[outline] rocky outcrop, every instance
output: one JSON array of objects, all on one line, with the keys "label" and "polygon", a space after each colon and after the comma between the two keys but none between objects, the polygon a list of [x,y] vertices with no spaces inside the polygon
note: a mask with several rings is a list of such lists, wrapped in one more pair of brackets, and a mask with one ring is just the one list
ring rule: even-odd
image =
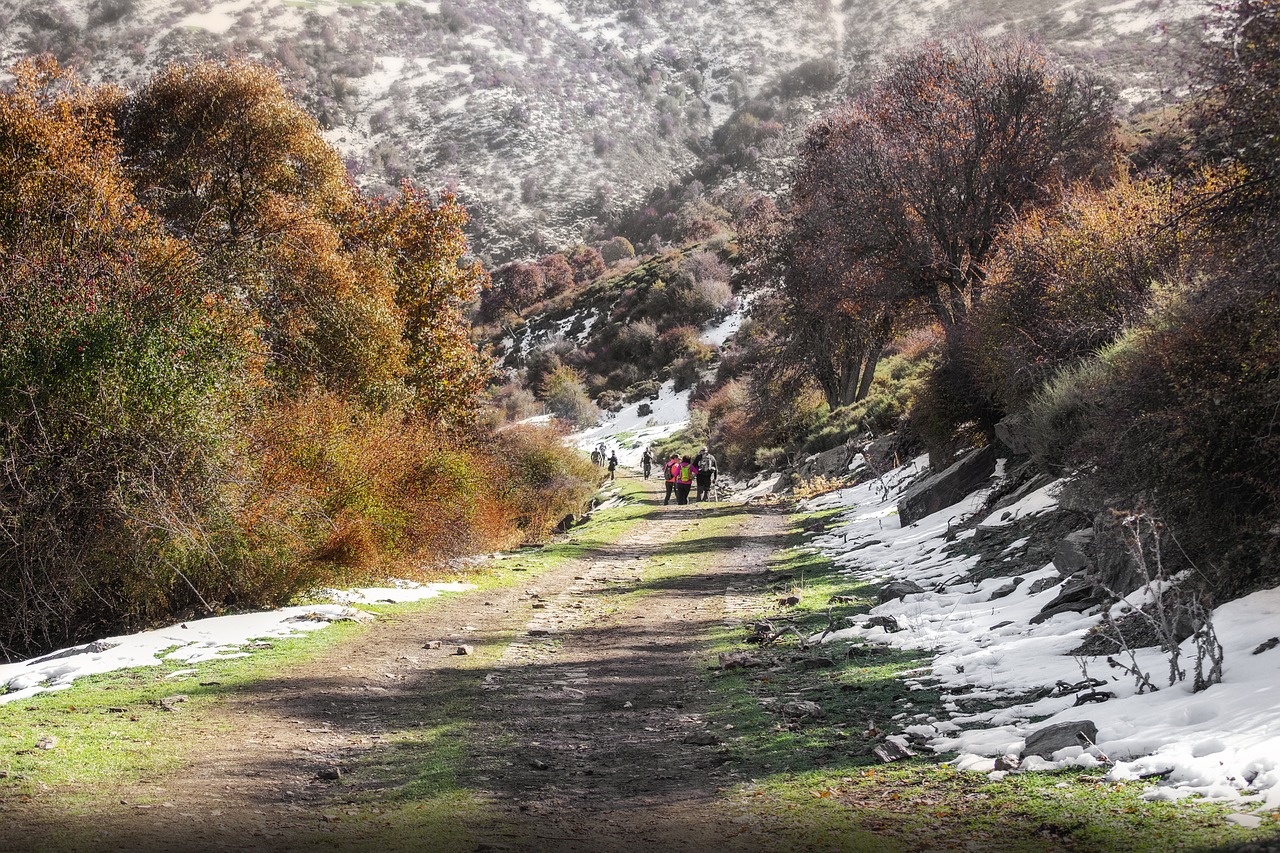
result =
[{"label": "rocky outcrop", "polygon": [[1016,413],[1008,416],[996,424],[994,430],[996,439],[1002,450],[1007,451],[1000,454],[1002,457],[1010,455],[1025,456],[1031,453],[1032,441],[1029,429],[1030,417],[1025,413]]},{"label": "rocky outcrop", "polygon": [[970,451],[945,470],[929,477],[909,488],[899,501],[898,511],[901,524],[908,525],[956,503],[986,483],[996,468],[996,451],[992,446]]},{"label": "rocky outcrop", "polygon": [[1054,566],[1064,578],[1080,571],[1093,567],[1092,547],[1095,536],[1093,528],[1087,528],[1075,532],[1067,536],[1059,543],[1052,560]]},{"label": "rocky outcrop", "polygon": [[800,482],[816,479],[817,477],[838,478],[848,473],[849,464],[858,454],[858,449],[848,443],[827,451],[813,455],[807,458],[797,466],[796,476]]}]

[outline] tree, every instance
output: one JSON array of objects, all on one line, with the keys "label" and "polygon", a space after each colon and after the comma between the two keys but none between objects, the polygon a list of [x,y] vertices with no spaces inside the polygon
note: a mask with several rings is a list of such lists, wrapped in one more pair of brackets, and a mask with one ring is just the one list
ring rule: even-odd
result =
[{"label": "tree", "polygon": [[835,241],[840,247],[819,251],[861,258],[880,281],[873,288],[891,303],[924,299],[948,333],[964,324],[972,306],[981,300],[986,262],[1001,227],[1021,209],[1050,200],[1061,182],[1093,175],[1108,164],[1113,128],[1112,99],[1091,75],[1054,67],[1032,44],[1014,39],[992,42],[971,38],[953,43],[932,43],[896,64],[888,76],[844,110],[809,129],[793,191],[798,243],[807,250],[814,241]]},{"label": "tree", "polygon": [[406,182],[394,200],[363,200],[360,216],[347,232],[348,246],[368,254],[394,288],[395,304],[403,316],[403,337],[408,348],[406,380],[415,393],[414,408],[429,419],[448,423],[471,418],[478,404],[480,393],[491,375],[492,367],[471,342],[469,325],[462,316],[463,307],[477,296],[489,278],[478,261],[469,257],[465,227],[470,217],[452,194],[443,193],[437,200]]}]

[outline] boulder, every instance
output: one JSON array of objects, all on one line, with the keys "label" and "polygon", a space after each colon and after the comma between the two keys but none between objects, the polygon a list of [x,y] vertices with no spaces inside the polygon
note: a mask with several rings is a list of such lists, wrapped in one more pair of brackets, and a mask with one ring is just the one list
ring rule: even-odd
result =
[{"label": "boulder", "polygon": [[1094,529],[1088,528],[1070,534],[1058,543],[1052,559],[1053,564],[1062,576],[1066,577],[1093,566],[1092,547],[1094,540]]},{"label": "boulder", "polygon": [[923,587],[911,580],[896,580],[885,584],[878,593],[878,603],[882,604],[905,597],[906,595],[922,593],[926,591]]},{"label": "boulder", "polygon": [[994,428],[996,438],[1002,448],[1008,451],[1000,456],[1016,455],[1023,456],[1031,454],[1030,417],[1025,413],[1016,413],[1006,417],[997,423]]},{"label": "boulder", "polygon": [[847,472],[849,461],[855,451],[847,445],[843,445],[807,458],[798,466],[797,475],[802,482],[820,477],[839,478]]},{"label": "boulder", "polygon": [[[1130,553],[1129,537],[1123,527],[1123,518],[1107,509],[1095,514],[1093,528],[1097,575],[1098,583],[1118,595],[1124,595],[1142,587],[1148,580]],[[1166,552],[1165,570],[1172,575],[1178,568],[1167,559],[1173,555]]]},{"label": "boulder", "polygon": [[1059,750],[1070,747],[1088,747],[1096,742],[1098,733],[1097,726],[1091,721],[1086,720],[1059,723],[1042,728],[1027,737],[1021,754],[1023,758],[1034,755],[1050,760],[1053,754]]},{"label": "boulder", "polygon": [[898,512],[901,524],[906,526],[956,503],[987,482],[996,467],[996,451],[992,446],[970,451],[949,467],[913,485],[898,502]]},{"label": "boulder", "polygon": [[1106,592],[1098,587],[1093,579],[1080,575],[1071,578],[1065,583],[1057,596],[1052,600],[1031,620],[1032,624],[1040,624],[1058,613],[1067,612],[1083,612],[1097,605],[1104,603],[1106,599]]}]

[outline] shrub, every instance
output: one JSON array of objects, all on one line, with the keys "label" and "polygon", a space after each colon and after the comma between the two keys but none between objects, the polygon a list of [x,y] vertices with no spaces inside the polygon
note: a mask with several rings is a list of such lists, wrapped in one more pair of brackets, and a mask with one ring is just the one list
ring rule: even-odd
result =
[{"label": "shrub", "polygon": [[578,373],[571,368],[562,366],[555,369],[544,379],[542,387],[542,398],[549,413],[577,427],[585,427],[593,425],[599,421],[599,412],[588,396],[586,387]]},{"label": "shrub", "polygon": [[1177,275],[1183,252],[1182,226],[1172,227],[1179,207],[1169,181],[1160,179],[1135,179],[1122,174],[1114,184],[1102,190],[1080,185],[1069,191],[1056,209],[1028,214],[1003,235],[1002,246],[990,268],[985,298],[975,315],[977,357],[995,395],[1006,408],[1018,408],[1058,367],[1091,355],[1144,315],[1155,287]]}]

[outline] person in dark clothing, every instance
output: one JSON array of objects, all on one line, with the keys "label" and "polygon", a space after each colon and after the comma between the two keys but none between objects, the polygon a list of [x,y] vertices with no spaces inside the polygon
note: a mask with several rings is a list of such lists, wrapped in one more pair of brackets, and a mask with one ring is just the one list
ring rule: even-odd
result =
[{"label": "person in dark clothing", "polygon": [[663,504],[668,505],[675,491],[676,481],[679,471],[679,456],[673,453],[664,467],[664,471],[666,482],[666,493]]},{"label": "person in dark clothing", "polygon": [[699,502],[710,499],[711,490],[716,476],[716,460],[707,447],[703,447],[694,460],[697,471],[697,485],[696,498]]},{"label": "person in dark clothing", "polygon": [[615,472],[618,464],[618,460],[615,452],[610,455],[608,466],[609,480],[614,481],[616,476]]},{"label": "person in dark clothing", "polygon": [[650,477],[653,458],[652,454],[649,448],[646,447],[642,456],[642,470],[644,478],[647,479]]},{"label": "person in dark clothing", "polygon": [[679,463],[677,469],[677,476],[675,485],[678,505],[686,505],[689,501],[689,494],[697,475],[697,469],[693,464],[692,458],[686,454]]}]

